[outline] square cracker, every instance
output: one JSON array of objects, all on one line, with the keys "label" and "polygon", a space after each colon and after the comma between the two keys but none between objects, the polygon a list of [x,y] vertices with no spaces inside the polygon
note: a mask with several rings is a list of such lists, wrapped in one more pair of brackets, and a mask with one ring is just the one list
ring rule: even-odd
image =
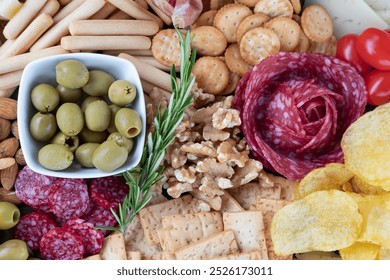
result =
[{"label": "square cracker", "polygon": [[245,209],[231,196],[228,192],[224,190],[224,195],[221,196],[222,201],[221,205],[221,209],[219,210],[221,213],[228,212],[238,212],[245,211]]},{"label": "square cracker", "polygon": [[294,189],[297,182],[289,180],[281,176],[277,176],[272,174],[268,174],[268,175],[273,182],[274,180],[274,185],[279,186],[281,187],[280,199],[284,199],[289,201],[293,201],[294,199]]},{"label": "square cracker", "polygon": [[198,204],[192,197],[191,195],[186,195],[176,199],[169,200],[165,202],[149,206],[146,207],[139,211],[139,216],[142,228],[143,228],[146,239],[150,245],[154,245],[159,243],[157,232],[161,225],[162,218],[163,216],[179,214],[186,214],[200,212]]},{"label": "square cracker", "polygon": [[94,254],[96,255],[89,256],[85,258],[82,259],[84,260],[101,260],[100,254]]},{"label": "square cracker", "polygon": [[172,254],[178,249],[206,238],[215,233],[222,232],[223,230],[222,215],[218,212],[205,212],[193,214],[181,215],[164,216],[162,220],[162,228],[157,231],[161,246],[165,252]]},{"label": "square cracker", "polygon": [[104,238],[103,246],[102,247],[99,252],[100,256],[102,260],[125,260],[127,259],[124,236],[119,232],[114,232],[114,233]]},{"label": "square cracker", "polygon": [[265,238],[263,218],[262,212],[258,211],[247,211],[243,212],[233,212],[231,213],[227,212],[223,213],[223,221],[225,230],[233,230],[239,248],[241,252],[245,252],[258,251],[261,253],[261,259],[268,259],[266,242]]},{"label": "square cracker", "polygon": [[128,260],[142,260],[142,255],[140,251],[126,251],[127,259]]},{"label": "square cracker", "polygon": [[261,260],[262,258],[262,254],[258,251],[250,251],[252,252],[239,253],[233,254],[213,259],[216,260]]},{"label": "square cracker", "polygon": [[181,260],[206,260],[226,256],[230,254],[234,254],[239,252],[238,246],[233,232],[232,230],[227,230],[222,232],[215,234],[209,237],[204,240],[187,246],[180,249],[175,252],[176,259]]}]

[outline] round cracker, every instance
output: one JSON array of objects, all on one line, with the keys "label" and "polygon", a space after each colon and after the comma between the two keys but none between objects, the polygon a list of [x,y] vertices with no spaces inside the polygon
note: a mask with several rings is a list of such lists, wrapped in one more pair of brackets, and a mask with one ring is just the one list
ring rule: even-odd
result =
[{"label": "round cracker", "polygon": [[301,28],[300,33],[299,42],[297,46],[295,47],[294,52],[299,52],[301,53],[308,52],[310,46],[310,42],[308,38],[305,34]]},{"label": "round cracker", "polygon": [[241,76],[238,74],[231,71],[229,71],[229,82],[228,84],[223,91],[223,93],[227,95],[233,93],[235,90],[240,80]]},{"label": "round cracker", "polygon": [[215,16],[216,15],[218,11],[216,10],[210,10],[201,14],[192,26],[192,28],[196,28],[200,26],[212,26]]},{"label": "round cracker", "polygon": [[195,36],[191,44],[194,49],[195,47],[198,54],[204,56],[217,56],[223,54],[227,46],[227,41],[223,33],[218,29],[212,26],[201,26],[196,28],[191,31],[191,36]]},{"label": "round cracker", "polygon": [[247,32],[243,37],[240,43],[240,53],[243,59],[248,63],[252,65],[256,65],[265,58],[280,51],[280,41],[277,34],[273,31],[267,28],[261,27],[257,27]]},{"label": "round cracker", "polygon": [[277,17],[286,17],[291,18],[293,13],[293,7],[290,1],[288,0],[261,0],[259,1],[258,1],[254,8],[254,12],[256,13],[260,12],[265,14],[272,18]]},{"label": "round cracker", "polygon": [[334,56],[336,55],[337,45],[337,40],[334,36],[330,36],[332,37],[328,40],[322,43],[319,43],[312,41],[309,40],[309,42],[310,48],[309,46],[308,52],[315,53],[320,53],[332,56]]},{"label": "round cracker", "polygon": [[234,2],[245,5],[251,8],[252,8],[257,4],[258,0],[237,0]]},{"label": "round cracker", "polygon": [[300,36],[301,29],[298,23],[289,18],[279,17],[278,18],[274,18],[267,22],[264,26],[272,30],[277,34],[280,41],[280,51],[292,51],[298,45]]},{"label": "round cracker", "polygon": [[248,31],[256,27],[261,27],[265,23],[271,19],[266,15],[262,13],[256,13],[254,14],[249,16],[244,19],[240,24],[237,30],[237,42],[239,43],[241,40],[243,35]]},{"label": "round cracker", "polygon": [[243,59],[240,53],[239,45],[235,43],[236,44],[233,44],[229,45],[225,52],[225,58],[226,64],[230,71],[236,73],[241,76],[242,76],[250,70],[252,69],[252,66]]},{"label": "round cracker", "polygon": [[198,87],[202,88],[205,92],[216,95],[221,94],[228,84],[229,82],[229,72],[228,68],[224,62],[220,59],[215,57],[205,56],[198,59],[195,63],[193,69],[193,73],[195,77]]},{"label": "round cracker", "polygon": [[155,59],[164,65],[170,67],[174,64],[176,66],[180,66],[180,58],[181,52],[180,45],[180,41],[175,29],[163,29],[158,32],[153,38],[151,48],[153,56]]},{"label": "round cracker", "polygon": [[210,0],[210,10],[218,10],[224,6],[229,4],[234,3],[234,0]]},{"label": "round cracker", "polygon": [[224,34],[226,38],[229,43],[233,43],[237,41],[237,31],[238,27],[243,20],[248,16],[252,14],[252,11],[246,6],[238,3],[234,3],[225,6],[220,9],[217,13],[214,20],[213,25],[217,28]]},{"label": "round cracker", "polygon": [[299,0],[290,0],[291,4],[292,4],[293,10],[295,14],[300,14],[302,6],[301,8],[301,1]]},{"label": "round cracker", "polygon": [[310,5],[305,8],[302,13],[301,18],[301,25],[303,30],[309,39],[313,41],[318,43],[322,43],[330,39],[333,33],[333,25],[330,17],[326,9],[319,5],[315,4],[314,5]]}]

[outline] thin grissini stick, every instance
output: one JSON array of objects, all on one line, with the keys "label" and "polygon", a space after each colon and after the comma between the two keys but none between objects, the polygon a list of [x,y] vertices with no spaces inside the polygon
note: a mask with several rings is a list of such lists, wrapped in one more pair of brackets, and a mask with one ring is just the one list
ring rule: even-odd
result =
[{"label": "thin grissini stick", "polygon": [[117,8],[115,6],[108,2],[106,2],[106,4],[97,12],[88,19],[105,19],[109,17]]},{"label": "thin grissini stick", "polygon": [[23,32],[15,40],[10,49],[10,56],[14,56],[26,52],[46,30],[47,30],[54,24],[52,17],[49,15],[44,13],[35,18]]},{"label": "thin grissini stick", "polygon": [[[158,61],[152,56],[134,56],[135,58],[140,60],[148,64],[166,72],[170,72],[171,68],[168,66],[162,64]],[[179,70],[179,67],[175,67],[175,69],[178,73]]]},{"label": "thin grissini stick", "polygon": [[157,6],[153,0],[145,0],[147,3],[151,8],[162,20],[166,25],[171,25],[172,23],[172,18],[167,15]]},{"label": "thin grissini stick", "polygon": [[69,50],[101,50],[124,49],[149,49],[151,46],[151,39],[146,36],[66,36],[61,39],[61,45],[64,49]]},{"label": "thin grissini stick", "polygon": [[143,91],[145,94],[150,95],[150,94],[152,90],[152,89],[156,86],[151,83],[145,80],[141,79],[141,83]]},{"label": "thin grissini stick", "polygon": [[27,64],[37,59],[54,55],[69,53],[60,46],[55,46],[48,48],[44,49],[26,53],[2,59],[0,65],[0,74],[2,74],[14,71],[21,70],[25,68]]},{"label": "thin grissini stick", "polygon": [[69,34],[69,26],[71,22],[76,20],[87,19],[95,13],[104,6],[106,0],[88,0],[70,14],[64,18],[64,19],[57,23],[44,34],[37,41],[30,49],[30,51],[39,50],[37,49],[42,49],[53,46],[60,42],[61,38]]},{"label": "thin grissini stick", "polygon": [[7,40],[1,45],[0,50],[0,59],[2,59],[6,57],[9,57],[11,52],[12,44],[16,41],[14,40]]},{"label": "thin grissini stick", "polygon": [[112,56],[117,56],[121,53],[125,53],[134,56],[152,56],[153,54],[151,50],[152,49],[140,50],[134,49],[136,50],[105,50],[104,49],[103,54],[114,55]]},{"label": "thin grissini stick", "polygon": [[12,95],[15,91],[17,87],[13,87],[8,89],[2,90],[0,90],[0,97],[4,97],[8,98],[12,96]]},{"label": "thin grissini stick", "polygon": [[109,20],[124,20],[133,19],[132,17],[123,11],[122,10],[118,10],[108,17]]},{"label": "thin grissini stick", "polygon": [[61,9],[53,18],[54,22],[56,23],[62,20],[76,9],[82,5],[86,0],[74,0],[72,1]]},{"label": "thin grissini stick", "polygon": [[11,88],[17,87],[20,83],[21,78],[23,71],[24,70],[19,70],[15,71],[7,73],[0,75],[0,90],[7,90]]},{"label": "thin grissini stick", "polygon": [[11,19],[4,28],[3,33],[4,37],[8,39],[16,39],[25,28],[29,25],[32,20],[42,8],[46,4],[47,0],[27,0],[16,14]]},{"label": "thin grissini stick", "polygon": [[69,26],[69,30],[71,34],[76,36],[81,35],[139,35],[148,36],[155,35],[159,30],[158,24],[153,21],[145,20],[79,20],[72,22]]},{"label": "thin grissini stick", "polygon": [[48,0],[46,4],[43,7],[38,13],[38,15],[44,13],[45,13],[51,16],[52,17],[59,11],[60,7],[60,3],[56,0]]},{"label": "thin grissini stick", "polygon": [[163,24],[162,20],[157,16],[147,10],[137,3],[133,1],[123,0],[107,0],[121,10],[125,12],[135,19],[139,19],[150,20],[154,21],[159,24],[160,29],[162,28]]},{"label": "thin grissini stick", "polygon": [[148,8],[148,3],[144,0],[132,0],[141,6],[145,9],[147,10]]},{"label": "thin grissini stick", "polygon": [[72,0],[58,0],[61,5],[64,6],[70,3]]},{"label": "thin grissini stick", "polygon": [[117,56],[126,59],[132,62],[136,68],[139,74],[140,78],[148,82],[169,92],[172,92],[171,80],[171,76],[167,73],[138,59],[133,56],[132,56],[128,54],[122,53]]}]

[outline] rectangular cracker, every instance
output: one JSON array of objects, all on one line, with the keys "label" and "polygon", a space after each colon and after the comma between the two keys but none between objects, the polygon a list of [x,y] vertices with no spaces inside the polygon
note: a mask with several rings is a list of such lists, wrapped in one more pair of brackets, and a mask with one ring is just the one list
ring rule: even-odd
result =
[{"label": "rectangular cracker", "polygon": [[125,260],[127,259],[125,246],[125,240],[123,235],[119,232],[115,232],[104,238],[103,246],[102,247],[99,252],[100,256],[102,260]]},{"label": "rectangular cracker", "polygon": [[217,212],[203,212],[194,214],[180,215],[164,216],[162,220],[162,228],[157,231],[161,246],[165,252],[172,254],[178,249],[206,238],[216,233],[223,231],[223,226],[221,213]]},{"label": "rectangular cracker", "polygon": [[186,195],[179,198],[166,201],[166,202],[161,203],[145,207],[139,212],[139,216],[142,228],[143,228],[145,236],[149,244],[152,245],[158,244],[159,242],[157,231],[160,227],[162,218],[163,216],[179,214],[184,214],[200,212],[196,203],[195,204],[191,195]]},{"label": "rectangular cracker", "polygon": [[227,190],[230,195],[247,211],[251,205],[256,204],[256,197],[260,196],[261,197],[275,198],[276,199],[280,198],[281,190],[280,185],[265,188],[260,184],[256,182],[251,182],[239,187]]},{"label": "rectangular cracker", "polygon": [[262,260],[262,254],[258,251],[250,251],[252,252],[239,253],[233,254],[229,254],[229,255],[213,259],[216,260]]},{"label": "rectangular cracker", "polygon": [[207,260],[219,257],[226,256],[230,254],[234,254],[239,252],[238,246],[233,232],[232,230],[227,230],[222,232],[215,234],[202,241],[189,245],[180,249],[175,252],[176,259],[181,260]]},{"label": "rectangular cracker", "polygon": [[224,195],[221,196],[222,201],[221,205],[221,209],[219,210],[221,213],[228,212],[236,212],[245,211],[245,209],[231,196],[228,192],[224,190]]},{"label": "rectangular cracker", "polygon": [[142,260],[142,255],[140,251],[126,251],[127,260]]},{"label": "rectangular cracker", "polygon": [[280,199],[284,199],[289,201],[293,201],[294,199],[294,189],[296,184],[298,184],[298,182],[292,181],[285,178],[281,176],[277,176],[272,174],[268,174],[268,175],[272,181],[273,179],[274,185],[279,186],[281,187]]},{"label": "rectangular cracker", "polygon": [[101,260],[100,254],[94,254],[96,255],[89,256],[85,258],[82,259],[84,260]]},{"label": "rectangular cracker", "polygon": [[239,248],[241,252],[245,252],[258,251],[261,255],[261,259],[268,259],[267,248],[265,237],[263,218],[262,212],[258,211],[247,211],[243,212],[227,212],[223,213],[223,221],[225,230],[233,230]]}]

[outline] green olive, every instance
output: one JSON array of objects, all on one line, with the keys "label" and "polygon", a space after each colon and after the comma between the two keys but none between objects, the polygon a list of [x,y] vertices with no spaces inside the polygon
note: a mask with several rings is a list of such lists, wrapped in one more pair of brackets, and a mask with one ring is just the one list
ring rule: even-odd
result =
[{"label": "green olive", "polygon": [[47,141],[53,137],[57,130],[57,125],[56,120],[53,114],[49,113],[43,113],[39,112],[34,115],[30,121],[30,132],[32,136],[35,140],[42,141]]},{"label": "green olive", "polygon": [[111,133],[116,132],[118,131],[115,125],[115,116],[117,112],[122,108],[114,104],[108,105],[111,112],[110,121],[110,123],[107,129],[108,132]]},{"label": "green olive", "polygon": [[120,133],[124,136],[128,138],[132,138],[136,136],[141,132],[142,126],[142,122],[139,115],[138,114],[135,110],[128,108],[122,108],[116,113],[115,118],[115,125]]},{"label": "green olive", "polygon": [[85,121],[87,128],[93,131],[97,131],[99,132],[103,131],[107,129],[110,122],[111,112],[106,102],[101,100],[100,100],[93,102],[88,105],[85,111]]},{"label": "green olive", "polygon": [[89,130],[85,125],[84,127],[78,135],[82,143],[89,143],[87,142],[94,143],[100,143],[104,142],[107,138],[108,136],[108,132],[106,131],[98,132]]},{"label": "green olive", "polygon": [[11,228],[15,226],[19,221],[20,215],[20,211],[18,207],[12,203],[8,202],[0,202],[0,230],[6,230]]},{"label": "green olive", "polygon": [[123,165],[126,161],[128,157],[128,153],[126,148],[119,146],[115,141],[109,140],[99,145],[99,147],[95,150],[93,154],[92,161],[93,165],[98,169],[107,172],[111,172]]},{"label": "green olive", "polygon": [[38,111],[43,112],[50,112],[54,110],[58,105],[60,100],[60,96],[57,90],[52,85],[48,84],[40,84],[36,86],[32,89],[31,96],[31,100],[34,106]]},{"label": "green olive", "polygon": [[125,147],[129,154],[132,150],[134,145],[134,141],[132,139],[128,138],[125,137],[118,132],[114,132],[112,133],[111,133],[107,139],[107,140],[111,140],[116,141],[117,144],[122,147]]},{"label": "green olive", "polygon": [[81,88],[71,89],[59,84],[56,88],[60,96],[60,99],[62,103],[71,102],[78,102],[82,95],[82,90]]},{"label": "green olive", "polygon": [[99,70],[91,70],[89,73],[89,79],[87,84],[83,86],[83,91],[92,96],[102,96],[107,94],[110,86],[115,80],[115,78],[111,75],[106,72]]},{"label": "green olive", "polygon": [[87,68],[84,64],[77,60],[69,59],[70,60],[65,60],[58,63],[55,68],[56,72],[56,79],[57,83],[65,87],[72,89],[80,88],[84,86],[88,82],[89,78],[89,72]]},{"label": "green olive", "polygon": [[75,157],[78,162],[81,166],[91,168],[89,167],[94,167],[92,160],[93,155],[94,151],[101,145],[98,143],[84,143],[77,148],[75,153]]},{"label": "green olive", "polygon": [[59,132],[51,139],[50,143],[53,144],[59,144],[64,146],[73,152],[76,150],[79,145],[79,138],[76,134],[76,136],[68,136],[61,132]]},{"label": "green olive", "polygon": [[135,99],[136,95],[136,89],[135,85],[126,80],[115,80],[117,81],[113,82],[109,88],[108,92],[108,96],[111,102],[119,106],[125,106],[130,103]]},{"label": "green olive", "polygon": [[89,104],[95,101],[101,100],[105,100],[101,97],[91,96],[89,96],[85,98],[81,105],[82,112],[85,112],[86,109]]},{"label": "green olive", "polygon": [[50,170],[63,170],[67,168],[72,164],[74,157],[73,153],[69,149],[62,145],[58,144],[47,144],[39,150],[38,155],[38,162],[44,167]]},{"label": "green olive", "polygon": [[5,242],[0,245],[0,260],[26,260],[29,256],[28,250],[26,242],[23,241],[18,239],[12,239]]},{"label": "green olive", "polygon": [[84,117],[80,107],[75,103],[63,103],[58,109],[56,114],[57,124],[60,130],[66,135],[70,136],[74,136],[78,134],[82,129],[84,125]]}]

